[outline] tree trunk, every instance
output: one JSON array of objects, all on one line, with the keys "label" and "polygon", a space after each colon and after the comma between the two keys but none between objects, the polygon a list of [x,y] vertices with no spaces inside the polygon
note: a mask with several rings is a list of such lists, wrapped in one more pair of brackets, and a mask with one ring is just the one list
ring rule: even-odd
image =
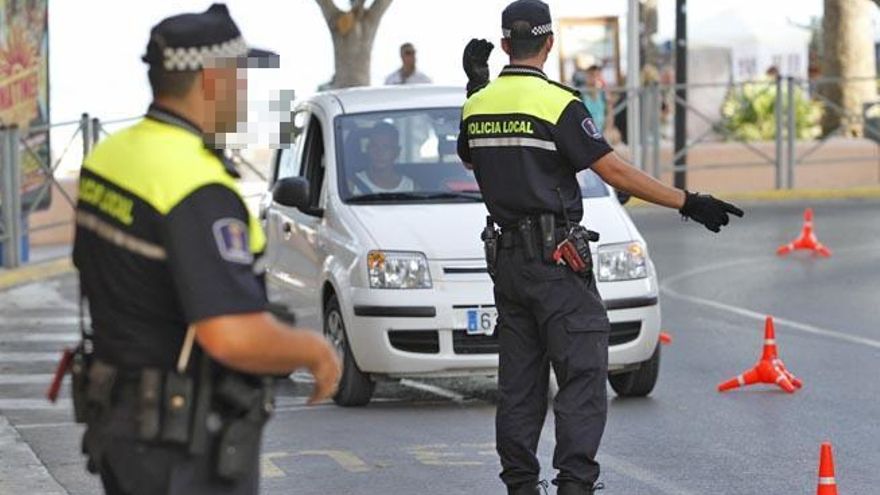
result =
[{"label": "tree trunk", "polygon": [[848,79],[859,78],[871,80],[831,82],[820,84],[819,92],[831,101],[833,105],[826,104],[822,119],[823,135],[827,135],[840,128],[847,136],[861,136],[863,130],[859,117],[862,113],[862,103],[874,100],[877,94],[875,78],[876,74],[873,35],[873,28],[871,24],[872,4],[870,0],[824,0],[822,77]]},{"label": "tree trunk", "polygon": [[374,0],[368,8],[365,0],[351,0],[351,9],[347,11],[340,10],[331,0],[316,0],[321,9],[330,30],[334,46],[335,70],[332,87],[341,88],[370,85],[372,47],[381,18],[393,0]]}]

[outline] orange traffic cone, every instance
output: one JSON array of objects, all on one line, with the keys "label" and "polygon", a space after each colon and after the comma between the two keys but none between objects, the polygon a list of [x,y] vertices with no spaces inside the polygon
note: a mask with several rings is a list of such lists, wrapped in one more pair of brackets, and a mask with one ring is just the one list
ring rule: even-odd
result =
[{"label": "orange traffic cone", "polygon": [[803,386],[802,381],[789,372],[782,361],[778,356],[778,350],[776,344],[774,323],[772,316],[767,316],[765,323],[765,336],[762,357],[753,368],[736,377],[722,383],[718,387],[718,391],[722,392],[741,387],[758,383],[775,384],[787,392],[792,393]]},{"label": "orange traffic cone", "polygon": [[813,216],[813,212],[811,208],[807,208],[804,213],[804,224],[800,236],[790,243],[779,247],[777,250],[777,255],[785,255],[796,250],[809,250],[822,256],[831,257],[831,251],[820,242],[818,240],[814,231]]},{"label": "orange traffic cone", "polygon": [[819,474],[817,491],[817,495],[836,495],[838,494],[834,470],[834,464],[831,444],[827,442],[821,443],[820,455]]},{"label": "orange traffic cone", "polygon": [[660,343],[664,345],[668,345],[672,343],[672,335],[665,331],[661,331],[659,335],[659,339]]}]

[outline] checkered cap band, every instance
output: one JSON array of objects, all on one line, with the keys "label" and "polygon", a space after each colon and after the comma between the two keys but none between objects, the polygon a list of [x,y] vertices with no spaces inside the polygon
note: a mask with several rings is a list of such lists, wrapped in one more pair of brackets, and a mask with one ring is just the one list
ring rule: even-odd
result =
[{"label": "checkered cap band", "polygon": [[[547,24],[540,25],[533,27],[530,31],[533,37],[537,37],[548,34],[552,34],[552,22]],[[502,34],[504,38],[511,38],[512,29],[502,29]]]},{"label": "checkered cap band", "polygon": [[241,36],[223,43],[198,47],[182,47],[178,48],[166,47],[163,51],[163,66],[166,71],[193,71],[202,69],[209,60],[240,57],[246,55],[249,50],[247,44]]},{"label": "checkered cap band", "polygon": [[531,32],[533,36],[540,36],[548,34],[552,32],[552,23],[547,24],[539,25],[532,28]]}]

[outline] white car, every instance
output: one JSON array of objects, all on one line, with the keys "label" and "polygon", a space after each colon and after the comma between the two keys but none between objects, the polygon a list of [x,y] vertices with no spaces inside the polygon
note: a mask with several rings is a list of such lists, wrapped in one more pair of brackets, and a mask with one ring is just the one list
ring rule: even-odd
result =
[{"label": "white car", "polygon": [[[488,215],[472,173],[463,167],[455,151],[464,92],[460,87],[417,86],[350,89],[318,94],[298,104],[293,113],[288,134],[291,144],[275,154],[270,190],[260,207],[269,239],[265,258],[270,299],[293,310],[301,326],[322,328],[344,357],[344,369],[336,403],[347,406],[368,404],[376,379],[496,374],[498,362],[492,283],[487,272],[480,235]],[[658,375],[660,314],[657,277],[644,241],[611,188],[589,170],[579,175],[584,195],[585,226],[602,234],[599,244],[593,245],[595,274],[610,317],[610,382],[618,395],[635,396],[650,394]]]}]

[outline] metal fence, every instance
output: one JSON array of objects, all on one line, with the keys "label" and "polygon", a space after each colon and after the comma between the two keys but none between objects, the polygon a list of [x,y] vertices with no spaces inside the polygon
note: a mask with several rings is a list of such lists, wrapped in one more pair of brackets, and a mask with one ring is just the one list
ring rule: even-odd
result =
[{"label": "metal fence", "polygon": [[[652,83],[638,88],[609,88],[610,119],[616,122],[626,115],[629,104],[639,109],[638,126],[630,132],[620,123],[620,133],[626,142],[620,149],[639,167],[658,178],[671,181],[670,175],[678,171],[690,172],[733,170],[745,176],[750,168],[768,172],[772,182],[765,185],[755,184],[755,189],[795,188],[799,170],[821,168],[824,174],[828,164],[867,164],[876,167],[874,178],[862,181],[880,183],[880,99],[866,98],[862,112],[853,112],[835,103],[826,95],[842,86],[855,84],[872,85],[875,96],[878,79],[824,79],[806,80],[784,77],[743,83],[670,85]],[[3,268],[21,265],[27,244],[19,241],[46,231],[72,228],[74,198],[62,186],[58,176],[59,166],[66,161],[75,163],[73,169],[100,139],[141,116],[103,122],[84,113],[79,120],[28,129],[29,134],[51,131],[54,141],[64,143],[62,151],[51,159],[40,156],[16,127],[0,128],[0,243]],[[742,131],[723,105],[736,101],[737,95],[760,97],[772,110],[753,116],[752,123],[760,132],[756,136]],[[21,203],[22,180],[21,167],[23,159],[37,164],[43,181],[29,193],[32,200],[26,206]],[[690,124],[686,146],[680,150],[673,150],[671,124],[676,106],[685,109]],[[36,225],[28,223],[28,219],[50,194],[54,209],[67,209],[56,221]],[[835,140],[852,137],[852,129],[859,129],[870,141],[861,140],[854,152],[828,157],[828,149]],[[240,152],[233,152],[233,158],[254,184],[266,180],[267,170]],[[816,126],[821,115],[842,117],[839,126],[824,133],[804,132],[803,125]],[[816,109],[820,116],[801,115],[804,106]],[[263,192],[255,186],[246,199],[251,200]],[[677,96],[680,89],[687,90],[687,101]]]},{"label": "metal fence", "polygon": [[[641,169],[659,178],[678,171],[690,172],[703,170],[773,168],[773,183],[762,188],[790,189],[795,187],[797,174],[803,167],[830,164],[859,163],[877,167],[872,181],[880,185],[880,98],[876,90],[880,80],[872,78],[829,78],[806,80],[790,77],[734,83],[668,85],[651,83],[629,92],[626,88],[611,88],[607,90],[613,105],[612,115],[616,122],[625,115],[628,104],[637,105],[640,110],[639,128],[628,135],[625,124],[616,129],[626,141],[623,148],[631,161]],[[737,122],[724,112],[723,106],[736,104],[737,98],[745,99],[749,96],[765,95],[773,111],[755,116],[755,124],[765,131],[763,136],[754,137],[737,131]],[[853,112],[832,101],[826,90],[854,84],[874,84],[873,98],[865,98],[863,112]],[[833,157],[817,157],[836,139],[854,139],[851,129],[857,129],[866,139],[856,153]],[[671,125],[675,107],[684,108],[689,122],[687,144],[680,150],[673,150]],[[833,129],[818,131],[823,119],[830,115],[839,116],[842,123]],[[710,156],[699,152],[702,146],[726,144],[726,151]],[[676,96],[678,89],[686,89],[688,96],[687,101]],[[817,128],[813,135],[802,133],[804,125]],[[815,115],[801,115],[805,107],[815,109]],[[729,155],[735,155],[741,159],[727,159]],[[692,153],[702,155],[691,160]]]},{"label": "metal fence", "polygon": [[[124,127],[130,125],[143,116],[138,116],[104,121],[84,113],[79,120],[29,128],[26,135],[16,127],[0,127],[0,250],[2,254],[0,266],[10,268],[18,266],[28,259],[29,241],[32,236],[45,232],[72,229],[75,198],[64,186],[60,169],[64,163],[69,172],[72,168],[74,177],[82,160],[99,140]],[[65,143],[60,153],[50,159],[40,156],[28,143],[27,137],[51,131],[53,140]],[[239,149],[232,153],[232,159],[252,182],[267,181],[266,169],[256,164]],[[27,205],[22,203],[22,160],[27,160],[36,165],[41,179],[40,183],[29,189]],[[46,205],[49,200],[58,220],[36,224],[28,221],[33,214]],[[69,254],[69,245],[49,251],[49,257]],[[251,188],[245,196],[245,200],[252,200],[263,193],[257,188]]]}]

